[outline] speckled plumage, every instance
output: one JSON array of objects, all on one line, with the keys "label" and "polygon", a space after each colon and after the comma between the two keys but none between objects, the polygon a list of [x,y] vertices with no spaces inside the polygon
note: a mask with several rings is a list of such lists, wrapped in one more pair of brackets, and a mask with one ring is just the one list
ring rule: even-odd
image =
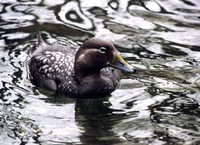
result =
[{"label": "speckled plumage", "polygon": [[[31,80],[36,86],[42,87],[58,92],[67,96],[74,97],[95,97],[104,96],[109,94],[114,91],[121,77],[121,74],[119,70],[109,67],[105,67],[96,72],[91,67],[91,75],[88,69],[86,74],[82,73],[84,75],[76,76],[80,73],[75,71],[75,56],[78,49],[73,48],[69,46],[65,46],[57,44],[49,45],[43,41],[43,40],[39,34],[38,40],[39,42],[34,51],[30,60],[29,65]],[[83,57],[83,59],[87,59],[87,57],[83,56],[80,56],[80,60]],[[88,62],[87,60],[81,60],[84,65],[84,61]],[[113,47],[115,46],[109,46],[105,45],[105,47]],[[104,41],[100,42],[104,44]],[[88,49],[92,51],[94,49]],[[110,61],[112,59],[108,57]],[[91,64],[97,62],[91,62]],[[96,38],[93,40],[96,41]],[[83,49],[86,50],[88,48]],[[86,66],[87,69],[87,63]],[[99,64],[94,64],[97,65]]]}]

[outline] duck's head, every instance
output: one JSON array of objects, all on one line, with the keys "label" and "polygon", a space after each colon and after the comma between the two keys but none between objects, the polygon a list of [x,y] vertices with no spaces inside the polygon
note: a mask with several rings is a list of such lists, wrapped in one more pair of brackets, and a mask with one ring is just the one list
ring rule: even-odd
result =
[{"label": "duck's head", "polygon": [[78,74],[82,74],[82,76],[86,76],[92,74],[99,73],[101,69],[106,67],[110,66],[123,71],[126,72],[133,72],[136,70],[124,60],[120,54],[120,53],[110,41],[107,41],[96,38],[90,38],[82,44],[78,51],[77,51],[75,59],[75,73]]}]

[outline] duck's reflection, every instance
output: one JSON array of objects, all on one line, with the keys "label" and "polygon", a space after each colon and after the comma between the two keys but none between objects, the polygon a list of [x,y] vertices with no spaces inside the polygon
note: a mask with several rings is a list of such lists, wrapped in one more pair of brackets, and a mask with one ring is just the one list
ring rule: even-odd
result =
[{"label": "duck's reflection", "polygon": [[[63,104],[74,103],[75,105],[75,109],[74,107],[75,113],[75,121],[74,123],[78,126],[81,135],[79,137],[81,144],[94,144],[98,143],[106,145],[110,145],[115,143],[119,143],[123,141],[120,135],[119,136],[117,132],[115,132],[115,125],[119,123],[123,120],[126,115],[125,113],[122,113],[122,110],[119,110],[111,109],[110,106],[111,105],[107,98],[85,99],[79,99],[67,98],[63,96],[56,96],[56,94],[52,95],[52,93],[50,96],[45,99],[44,100],[49,103],[56,104]],[[66,114],[66,116],[68,115],[70,114]]]},{"label": "duck's reflection", "polygon": [[104,144],[104,145],[109,144],[109,145],[113,143],[120,142],[120,139],[117,135],[113,130],[113,126],[120,121],[119,117],[118,115],[118,119],[115,115],[112,115],[114,110],[110,109],[104,102],[107,102],[108,100],[104,98],[105,99],[96,99],[78,100],[76,101],[75,114],[75,119],[78,124],[78,125],[82,130],[82,134],[80,137],[81,142],[84,144],[95,144],[96,142]]}]

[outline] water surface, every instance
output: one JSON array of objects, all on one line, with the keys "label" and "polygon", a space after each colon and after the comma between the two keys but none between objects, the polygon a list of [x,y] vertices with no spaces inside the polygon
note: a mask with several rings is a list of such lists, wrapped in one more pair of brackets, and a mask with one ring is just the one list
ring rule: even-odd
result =
[{"label": "water surface", "polygon": [[[68,1],[60,0],[56,1],[52,0],[34,0],[30,1],[22,0],[2,0],[0,3],[0,144],[8,145],[13,144],[85,144],[89,145],[100,144],[106,145],[131,144],[156,144],[160,145],[167,144],[200,144],[200,138],[200,47],[200,1],[196,0],[115,0],[108,1],[106,0],[97,1],[87,0],[78,1],[74,0]],[[72,45],[77,46],[87,39],[94,36],[106,39],[111,40],[126,59],[131,65],[135,66],[138,70],[135,74],[125,74],[117,90],[107,97],[98,99],[72,99],[65,97],[54,95],[46,90],[40,90],[30,83],[27,66],[27,62],[30,57],[27,52],[36,42],[36,35],[38,31],[42,32],[45,39],[48,43],[58,42],[64,45]]]}]

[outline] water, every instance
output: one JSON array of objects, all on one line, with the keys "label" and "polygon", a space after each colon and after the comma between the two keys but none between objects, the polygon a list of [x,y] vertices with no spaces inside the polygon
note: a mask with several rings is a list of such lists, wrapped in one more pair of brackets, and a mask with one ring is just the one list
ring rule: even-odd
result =
[{"label": "water", "polygon": [[[182,144],[187,145],[200,143],[200,57],[200,1],[196,0],[134,0],[130,1],[126,0],[96,1],[89,0],[75,1],[34,0],[30,1],[22,0],[1,0],[0,5],[0,102],[0,144],[4,145],[17,144],[85,144],[89,145],[100,144],[104,145],[135,144],[154,144],[158,145],[169,144]],[[46,40],[50,43],[58,42],[64,44],[79,45],[88,38],[95,36],[113,41],[115,45],[122,53],[129,63],[138,68],[137,74],[125,74],[124,78],[120,83],[119,88],[106,98],[78,100],[54,95],[45,90],[38,90],[35,86],[30,83],[27,69],[28,51],[36,41],[36,34],[41,30]]]}]

